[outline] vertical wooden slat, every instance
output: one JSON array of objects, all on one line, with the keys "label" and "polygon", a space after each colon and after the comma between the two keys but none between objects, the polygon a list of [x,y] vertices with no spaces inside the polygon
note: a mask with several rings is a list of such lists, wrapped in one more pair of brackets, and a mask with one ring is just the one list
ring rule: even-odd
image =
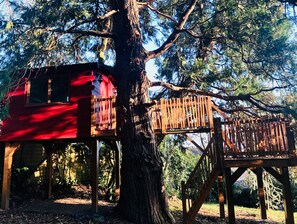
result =
[{"label": "vertical wooden slat", "polygon": [[166,133],[166,129],[165,128],[167,124],[166,121],[168,114],[165,112],[167,112],[166,109],[165,101],[163,98],[160,100],[161,106],[160,104],[161,108],[162,121],[161,123],[162,127],[161,125],[162,133]]},{"label": "vertical wooden slat", "polygon": [[208,114],[207,114],[209,122],[209,127],[212,128],[213,128],[213,124],[214,126],[213,121],[212,109],[212,105],[211,98],[209,97],[207,97],[207,100],[208,104],[207,102],[208,108]]}]

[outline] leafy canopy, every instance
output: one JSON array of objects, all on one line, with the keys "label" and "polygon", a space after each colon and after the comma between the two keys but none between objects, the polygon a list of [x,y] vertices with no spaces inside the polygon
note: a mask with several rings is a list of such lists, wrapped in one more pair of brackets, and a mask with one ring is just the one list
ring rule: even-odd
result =
[{"label": "leafy canopy", "polygon": [[[146,52],[148,60],[155,58],[159,71],[155,78],[178,85],[195,89],[201,94],[213,96],[217,104],[226,111],[245,111],[251,113],[262,111],[291,114],[296,117],[296,84],[296,28],[292,19],[293,10],[281,1],[253,0],[249,1],[225,0],[206,0],[196,1],[176,0],[144,1],[138,2],[143,44],[153,45],[157,48]],[[111,8],[110,1],[98,0],[93,1],[83,0],[59,0],[55,1],[43,0],[12,1],[2,0],[0,5],[0,38],[0,66],[1,74],[0,79],[1,99],[17,78],[14,71],[21,69],[28,69],[44,66],[54,66],[63,64],[80,63],[105,59],[105,64],[113,65],[116,59],[113,39],[118,37],[113,27],[113,15],[119,12]],[[165,90],[161,94],[169,92]]]}]

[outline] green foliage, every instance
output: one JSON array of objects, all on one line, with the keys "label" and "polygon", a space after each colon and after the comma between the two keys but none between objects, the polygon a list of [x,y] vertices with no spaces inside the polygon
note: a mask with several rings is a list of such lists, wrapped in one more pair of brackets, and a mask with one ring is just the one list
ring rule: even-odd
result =
[{"label": "green foliage", "polygon": [[198,160],[199,156],[195,155],[187,150],[183,149],[180,139],[177,139],[171,136],[166,136],[160,145],[160,150],[162,154],[162,157],[164,165],[164,179],[165,187],[167,191],[170,196],[176,196],[181,197],[181,181],[186,181],[189,175],[195,166]]},{"label": "green foliage", "polygon": [[[189,86],[207,92],[214,92],[220,96],[216,103],[223,107],[230,109],[246,107],[251,112],[257,112],[257,108],[263,110],[282,112],[297,117],[295,100],[291,102],[279,100],[270,100],[282,95],[290,95],[296,92],[296,37],[295,26],[281,1],[251,1],[219,0],[213,1],[207,0],[196,4],[195,9],[189,16],[184,28],[188,32],[179,32],[179,36],[168,50],[158,58],[156,64],[159,69],[158,79],[164,80],[182,86]],[[77,63],[97,60],[98,50],[105,39],[95,32],[108,31],[112,31],[112,27],[107,25],[112,18],[99,19],[111,10],[111,1],[77,1],[69,0],[49,1],[37,0],[35,1],[17,1],[0,3],[6,9],[0,12],[0,68],[3,72],[0,76],[0,97],[2,98],[17,79],[13,74],[16,69],[25,69],[43,66]],[[164,0],[150,2],[152,10],[144,6],[140,12],[139,19],[144,43],[148,44],[153,43],[158,47],[162,46],[164,42],[176,28],[176,21],[180,20],[184,12],[189,6],[189,1],[179,0]],[[114,65],[116,59],[114,42],[109,40],[105,56],[109,57],[108,63]],[[227,96],[241,96],[248,93],[253,96],[252,100],[234,99],[230,100]],[[0,114],[3,118],[7,113],[3,110]],[[272,91],[275,97],[267,97]]]},{"label": "green foliage", "polygon": [[251,208],[257,208],[258,206],[258,196],[257,191],[250,188],[238,186],[239,185],[235,185],[235,187],[233,187],[234,203],[236,205]]}]

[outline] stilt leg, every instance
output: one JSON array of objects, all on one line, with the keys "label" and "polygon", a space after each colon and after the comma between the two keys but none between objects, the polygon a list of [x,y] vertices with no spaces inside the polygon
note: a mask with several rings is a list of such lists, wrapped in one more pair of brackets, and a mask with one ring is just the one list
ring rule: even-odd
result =
[{"label": "stilt leg", "polygon": [[285,212],[286,224],[294,224],[294,219],[293,206],[291,190],[289,173],[288,171],[288,167],[282,167],[283,186],[284,196],[284,206]]},{"label": "stilt leg", "polygon": [[225,202],[224,194],[223,189],[223,176],[218,176],[218,196],[220,211],[220,216],[221,218],[225,218],[224,202]]},{"label": "stilt leg", "polygon": [[261,219],[267,219],[266,207],[265,202],[265,194],[264,189],[262,176],[263,170],[262,168],[258,168],[257,171],[257,175],[258,191],[259,201],[261,213]]},{"label": "stilt leg", "polygon": [[98,179],[99,161],[99,151],[102,143],[98,140],[97,140],[92,144],[92,176],[92,211],[96,213],[98,212]]},{"label": "stilt leg", "polygon": [[225,168],[225,179],[226,185],[225,183],[226,189],[228,208],[228,214],[229,224],[235,224],[235,219],[234,204],[232,188],[231,173],[231,168]]},{"label": "stilt leg", "polygon": [[11,144],[7,143],[5,146],[4,159],[3,171],[2,184],[2,195],[1,208],[5,210],[9,209],[10,187],[11,183],[11,171],[13,159],[13,156],[15,152],[19,147],[19,144]]}]

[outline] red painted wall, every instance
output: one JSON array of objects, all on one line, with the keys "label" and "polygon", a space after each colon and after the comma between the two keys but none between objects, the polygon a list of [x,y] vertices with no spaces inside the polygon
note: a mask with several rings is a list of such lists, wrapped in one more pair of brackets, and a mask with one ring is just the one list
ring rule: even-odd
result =
[{"label": "red painted wall", "polygon": [[[45,68],[41,75],[49,77],[62,76],[69,76],[70,82],[70,103],[51,104],[28,106],[26,103],[25,82],[16,89],[9,93],[10,99],[9,107],[10,117],[3,121],[2,134],[0,137],[0,141],[12,141],[35,140],[62,139],[73,139],[85,137],[90,137],[91,98],[91,94],[93,87],[92,82],[94,79],[93,72],[96,68],[96,64],[86,64],[82,65],[63,66],[56,68]],[[114,86],[110,79],[105,75],[102,76],[104,81],[99,88],[107,95],[111,94]]]}]

